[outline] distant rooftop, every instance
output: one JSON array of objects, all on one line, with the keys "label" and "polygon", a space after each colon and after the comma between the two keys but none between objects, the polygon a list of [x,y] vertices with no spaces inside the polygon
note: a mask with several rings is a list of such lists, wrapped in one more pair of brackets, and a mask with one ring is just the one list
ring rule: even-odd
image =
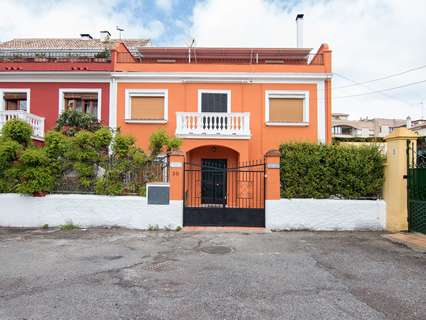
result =
[{"label": "distant rooftop", "polygon": [[41,50],[39,51],[46,50],[51,51],[60,50],[100,50],[111,49],[117,42],[121,41],[131,50],[136,50],[149,44],[150,40],[146,39],[111,39],[104,41],[97,39],[69,38],[25,38],[21,39],[14,39],[0,43],[0,50]]}]

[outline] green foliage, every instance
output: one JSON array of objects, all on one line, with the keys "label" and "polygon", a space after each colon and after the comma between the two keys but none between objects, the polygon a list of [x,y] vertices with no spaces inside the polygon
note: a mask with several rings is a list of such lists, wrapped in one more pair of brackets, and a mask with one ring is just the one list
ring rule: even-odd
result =
[{"label": "green foliage", "polygon": [[53,185],[54,179],[49,166],[49,160],[44,150],[35,148],[30,148],[23,151],[19,159],[19,163],[14,172],[18,181],[16,188],[17,193],[29,194],[49,192]]},{"label": "green foliage", "polygon": [[384,158],[376,146],[364,146],[352,147],[336,145],[320,145],[304,143],[281,144],[281,175],[282,197],[289,198],[328,198],[332,197],[347,198],[373,198],[381,196],[384,179]]},{"label": "green foliage", "polygon": [[100,128],[100,129],[94,132],[94,144],[96,148],[96,149],[100,150],[105,151],[107,150],[112,140],[112,135],[111,131],[107,128]]},{"label": "green foliage", "polygon": [[112,154],[110,157],[109,162],[103,177],[99,178],[96,184],[95,191],[97,194],[118,195],[125,193],[131,193],[140,194],[143,187],[143,184],[133,183],[126,183],[126,181],[133,181],[136,179],[130,179],[135,172],[139,172],[146,162],[147,158],[143,151],[135,146],[135,141],[134,137],[122,135],[118,133],[115,137],[112,146]]},{"label": "green foliage", "polygon": [[156,225],[148,225],[148,229],[146,230],[151,231],[159,231],[159,227],[158,224],[154,224]]},{"label": "green foliage", "polygon": [[50,227],[49,226],[48,224],[44,224],[43,226],[42,224],[42,229],[45,230],[46,230]]},{"label": "green foliage", "polygon": [[64,224],[60,226],[60,229],[63,231],[70,231],[75,229],[79,229],[79,226],[72,223],[74,222],[70,221],[72,220],[68,221]]},{"label": "green foliage", "polygon": [[182,143],[182,140],[176,137],[170,137],[164,129],[160,129],[152,134],[149,139],[150,145],[151,156],[154,157],[157,155],[166,148],[167,151],[172,151],[170,150],[176,149],[180,147]]},{"label": "green foliage", "polygon": [[18,159],[19,154],[22,150],[22,146],[16,141],[8,139],[3,139],[5,140],[0,140],[0,170],[4,170],[9,167],[12,163],[14,161]]},{"label": "green foliage", "polygon": [[[135,145],[135,139],[130,136],[118,134],[113,138],[109,128],[101,128],[93,132],[88,130],[77,130],[74,135],[69,136],[65,133],[57,131],[48,132],[45,138],[45,146],[41,148],[22,145],[9,137],[0,139],[0,192],[17,192],[36,195],[45,193],[55,190],[76,192],[93,192],[110,195],[135,194],[144,195],[146,191],[144,184],[156,175],[156,171],[145,170],[147,163],[152,161],[142,150]],[[173,146],[178,146],[180,141],[171,139],[166,141]]]},{"label": "green foliage", "polygon": [[106,59],[110,58],[111,54],[110,55],[110,50],[106,49],[104,49],[104,50],[98,53],[96,53],[94,57],[97,58],[101,58]]},{"label": "green foliage", "polygon": [[92,115],[85,113],[73,110],[67,110],[61,114],[57,121],[56,126],[56,130],[61,132],[68,136],[75,136],[79,131],[84,130],[94,132],[100,129],[101,125],[99,121]]},{"label": "green foliage", "polygon": [[4,138],[13,140],[24,146],[27,146],[31,144],[32,129],[31,125],[19,119],[13,119],[6,122],[2,129],[2,134]]},{"label": "green foliage", "polygon": [[179,149],[182,144],[183,141],[180,139],[176,137],[172,137],[174,138],[169,138],[169,140],[167,144],[167,147],[168,151],[176,149]]},{"label": "green foliage", "polygon": [[9,192],[13,192],[17,182],[16,177],[15,170],[13,166],[18,159],[24,147],[17,142],[13,140],[7,138],[0,140],[0,193]]}]

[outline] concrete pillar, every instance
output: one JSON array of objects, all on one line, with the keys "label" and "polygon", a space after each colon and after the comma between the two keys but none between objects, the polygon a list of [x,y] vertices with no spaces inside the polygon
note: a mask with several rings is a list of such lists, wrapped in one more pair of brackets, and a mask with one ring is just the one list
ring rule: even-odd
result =
[{"label": "concrete pillar", "polygon": [[266,167],[266,186],[265,184],[266,191],[266,195],[265,200],[279,200],[280,198],[280,152],[277,150],[271,150],[266,153],[265,157]]},{"label": "concrete pillar", "polygon": [[416,142],[417,134],[405,128],[398,128],[385,138],[387,145],[387,160],[385,168],[384,199],[386,202],[386,229],[391,232],[397,232],[408,229],[408,223],[407,219],[408,215],[407,204],[407,181],[403,178],[407,173],[407,141],[414,142],[413,146],[416,151]]},{"label": "concrete pillar", "polygon": [[183,200],[184,166],[184,153],[179,150],[171,151],[168,156],[169,158],[169,173],[170,195],[170,200]]}]

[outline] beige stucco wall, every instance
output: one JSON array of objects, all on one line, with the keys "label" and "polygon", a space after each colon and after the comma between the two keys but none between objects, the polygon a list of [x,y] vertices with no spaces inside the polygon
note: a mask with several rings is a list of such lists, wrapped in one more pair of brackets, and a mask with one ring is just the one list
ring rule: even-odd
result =
[{"label": "beige stucco wall", "polygon": [[407,140],[416,141],[417,134],[405,128],[398,128],[385,138],[387,145],[387,159],[385,169],[384,198],[386,202],[387,212],[386,229],[391,232],[397,232],[409,229],[408,228],[407,216],[407,182],[404,178],[407,172],[407,157],[406,152],[407,144]]}]

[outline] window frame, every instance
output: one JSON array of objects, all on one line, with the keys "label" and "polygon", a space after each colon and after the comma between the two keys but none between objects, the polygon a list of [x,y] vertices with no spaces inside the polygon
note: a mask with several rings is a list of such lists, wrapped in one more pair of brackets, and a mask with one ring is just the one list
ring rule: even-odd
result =
[{"label": "window frame", "polygon": [[102,106],[102,89],[100,88],[60,88],[58,92],[59,99],[58,108],[58,118],[65,110],[65,96],[64,98],[65,93],[97,93],[98,100],[97,101],[97,120],[101,122]]},{"label": "window frame", "polygon": [[[265,90],[265,122],[267,126],[309,126],[309,91],[297,90]],[[269,112],[270,104],[269,102],[270,98],[291,99],[303,99],[303,122],[276,122],[270,121],[269,116]]]},{"label": "window frame", "polygon": [[219,89],[221,90],[213,89],[198,89],[198,112],[201,113],[202,113],[202,94],[205,93],[211,93],[226,94],[227,96],[227,112],[225,113],[230,113],[232,112],[231,103],[232,99],[231,98],[231,90]]},{"label": "window frame", "polygon": [[[135,123],[156,124],[164,124],[168,122],[168,89],[125,89],[125,119],[124,119],[126,123]],[[131,116],[132,112],[131,111],[131,97],[164,97],[164,119],[154,120],[132,119]]]},{"label": "window frame", "polygon": [[31,99],[31,89],[27,88],[0,88],[0,111],[6,111],[6,104],[4,98],[4,94],[7,93],[25,93],[27,98],[26,100],[27,102],[27,106],[26,111],[22,110],[14,110],[17,111],[22,111],[28,113],[30,113],[31,109],[30,110],[31,103],[30,105]]}]

